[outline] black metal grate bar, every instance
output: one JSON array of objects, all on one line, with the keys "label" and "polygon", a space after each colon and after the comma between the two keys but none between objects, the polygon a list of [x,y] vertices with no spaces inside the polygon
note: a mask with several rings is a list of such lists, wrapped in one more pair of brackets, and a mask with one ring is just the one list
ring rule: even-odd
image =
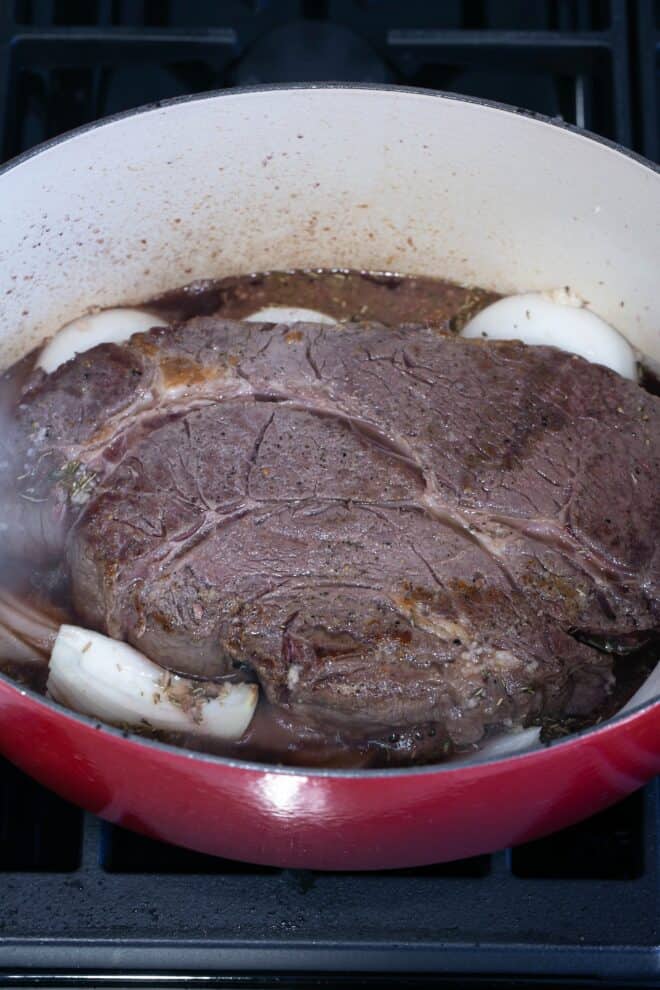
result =
[{"label": "black metal grate bar", "polygon": [[114,28],[110,31],[97,28],[78,28],[74,29],[54,28],[49,30],[26,29],[12,36],[12,49],[16,67],[49,68],[71,64],[83,66],[130,61],[157,59],[167,61],[203,57],[224,61],[237,53],[237,36],[233,29],[216,29],[203,32],[183,32],[151,28],[143,31],[133,28]]},{"label": "black metal grate bar", "polygon": [[[525,3],[459,0],[441,4],[340,0],[316,5],[297,0],[246,3],[228,2],[187,4],[180,0],[159,4],[102,0],[82,4],[69,0],[26,0],[10,3],[0,4],[0,129],[4,134],[4,157],[8,157],[45,138],[100,115],[153,99],[244,82],[269,82],[296,78],[295,65],[300,62],[300,80],[339,78],[360,81],[388,81],[468,92],[526,106],[589,127],[630,146],[631,141],[630,31],[639,39],[639,82],[635,82],[635,97],[643,106],[644,129],[636,145],[641,150],[657,149],[657,130],[655,85],[657,38],[650,0],[627,6],[624,0],[601,2],[550,0]],[[364,59],[335,60],[343,41],[338,35],[329,57],[304,62],[299,44],[301,16],[321,29],[349,28],[354,34]],[[146,66],[142,86],[136,85],[135,68]],[[331,72],[333,58],[339,69]]]},{"label": "black metal grate bar", "polygon": [[[659,810],[660,788],[657,782],[619,805],[553,837],[492,856],[424,868],[362,874],[283,870],[225,861],[154,842],[75,811],[8,766],[0,764],[0,779],[6,783],[0,801],[0,972],[29,967],[166,970],[192,972],[223,970],[287,972],[305,970],[455,973],[497,972],[512,975],[550,975],[560,967],[564,976],[653,981],[659,962],[657,921]],[[32,836],[30,856],[14,860],[26,827]],[[57,835],[60,860],[54,859],[49,836]],[[50,860],[44,860],[39,842],[48,845]],[[32,805],[26,818],[26,794]]]},{"label": "black metal grate bar", "polygon": [[407,71],[418,71],[430,59],[449,65],[471,66],[476,63],[485,69],[492,68],[518,72],[543,70],[573,77],[575,81],[575,106],[572,120],[582,126],[595,127],[590,117],[585,112],[585,85],[592,72],[598,72],[602,81],[610,76],[615,123],[614,135],[621,144],[631,145],[626,44],[612,43],[618,37],[609,33],[585,33],[493,31],[406,31],[396,30],[389,33],[388,42],[394,56]]},{"label": "black metal grate bar", "polygon": [[656,0],[639,0],[638,8],[637,51],[636,61],[638,72],[637,80],[639,96],[639,115],[641,119],[641,147],[645,155],[655,161],[660,160],[660,2]]}]

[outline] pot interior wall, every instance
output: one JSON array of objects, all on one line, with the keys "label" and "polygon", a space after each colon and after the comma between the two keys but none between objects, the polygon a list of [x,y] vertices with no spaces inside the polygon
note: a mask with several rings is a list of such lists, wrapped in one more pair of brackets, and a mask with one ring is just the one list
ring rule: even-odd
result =
[{"label": "pot interior wall", "polygon": [[657,259],[660,254],[659,176],[640,163],[604,145],[522,115],[430,94],[339,87],[230,93],[162,107],[95,127],[38,154],[0,176],[0,364],[10,363],[70,319],[95,306],[140,302],[155,293],[196,279],[259,270],[314,266],[365,268],[438,275],[507,292],[569,285],[644,352],[660,360],[660,297],[657,291]]}]

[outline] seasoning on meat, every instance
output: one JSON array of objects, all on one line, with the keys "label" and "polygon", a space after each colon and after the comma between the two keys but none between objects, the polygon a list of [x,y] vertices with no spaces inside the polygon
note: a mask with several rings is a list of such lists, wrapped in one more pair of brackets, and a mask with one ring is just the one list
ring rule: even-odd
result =
[{"label": "seasoning on meat", "polygon": [[[24,386],[13,427],[13,475],[1,496],[24,528],[14,527],[15,552],[67,557],[76,611],[87,626],[126,640],[157,663],[182,674],[219,678],[245,672],[259,680],[270,704],[348,747],[367,737],[386,747],[402,740],[426,760],[477,742],[493,727],[523,726],[543,718],[589,715],[605,703],[612,686],[612,657],[646,643],[659,629],[660,405],[658,399],[607,369],[548,347],[455,338],[424,326],[387,329],[378,324],[276,325],[198,318],[87,351],[47,377],[38,371]],[[85,479],[82,498],[71,477]]]}]

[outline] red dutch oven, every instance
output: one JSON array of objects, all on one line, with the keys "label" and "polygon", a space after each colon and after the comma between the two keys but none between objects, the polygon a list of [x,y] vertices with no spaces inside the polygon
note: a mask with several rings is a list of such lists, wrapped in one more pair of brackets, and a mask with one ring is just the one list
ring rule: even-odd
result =
[{"label": "red dutch oven", "polygon": [[[347,267],[441,276],[506,292],[571,287],[652,361],[660,361],[660,295],[656,268],[660,250],[660,175],[648,162],[566,126],[494,105],[415,90],[338,86],[237,91],[176,101],[115,117],[52,142],[9,164],[0,175],[0,365],[10,364],[63,324],[94,306],[132,305],[192,279],[294,267]],[[118,824],[208,853],[278,866],[323,869],[371,869],[420,865],[487,852],[562,828],[626,795],[660,771],[660,687],[653,677],[627,710],[602,725],[553,744],[504,755],[487,751],[461,763],[392,770],[305,770],[250,763],[189,752],[99,726],[0,676],[0,751],[27,772],[66,798]]]}]

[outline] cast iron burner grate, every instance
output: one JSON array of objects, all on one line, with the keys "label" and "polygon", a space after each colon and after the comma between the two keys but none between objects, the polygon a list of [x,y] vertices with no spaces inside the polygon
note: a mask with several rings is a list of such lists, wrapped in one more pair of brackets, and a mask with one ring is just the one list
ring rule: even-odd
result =
[{"label": "cast iron burner grate", "polygon": [[13,0],[2,0],[0,10],[0,148],[5,159],[55,134],[105,115],[154,100],[238,84],[320,80],[391,82],[460,92],[519,105],[587,127],[654,157],[658,152],[660,5],[652,0],[502,0],[254,0]]},{"label": "cast iron burner grate", "polygon": [[652,986],[658,974],[657,901],[659,886],[660,789],[657,783],[593,818],[554,836],[496,854],[422,868],[368,873],[325,873],[268,868],[214,858],[159,843],[102,822],[69,806],[5,763],[0,765],[0,985],[3,973],[97,971],[193,973],[298,973],[471,974],[499,974],[598,980],[616,985],[633,980]]},{"label": "cast iron burner grate", "polygon": [[[660,985],[658,926],[660,791],[658,782],[591,820],[547,839],[488,856],[418,869],[362,874],[329,874],[271,869],[211,858],[146,839],[77,811],[0,760],[0,985],[104,985],[307,986],[528,985]],[[0,0],[0,158],[7,158],[65,130],[144,102],[238,84],[336,79],[427,86],[504,101],[578,123],[655,158],[660,154],[660,1],[515,0],[215,0]]]}]

